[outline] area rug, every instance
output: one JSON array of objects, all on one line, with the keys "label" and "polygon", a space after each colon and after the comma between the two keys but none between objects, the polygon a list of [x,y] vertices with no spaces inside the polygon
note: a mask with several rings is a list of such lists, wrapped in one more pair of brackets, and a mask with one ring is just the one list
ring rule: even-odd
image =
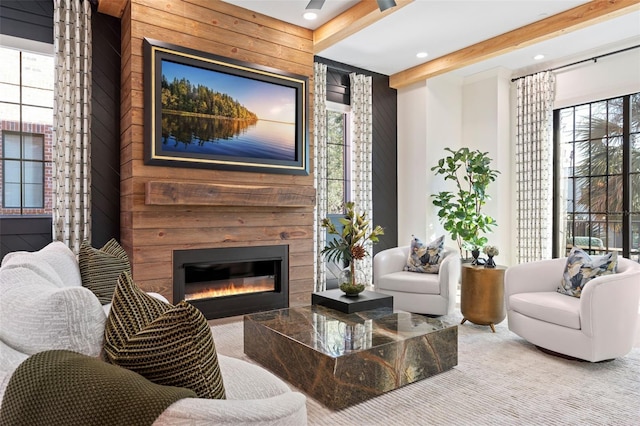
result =
[{"label": "area rug", "polygon": [[[390,392],[340,411],[333,411],[312,398],[307,399],[308,421],[310,425],[512,425],[640,425],[640,348],[636,347],[630,354],[623,358],[601,363],[592,363],[568,360],[544,353],[508,330],[506,321],[496,326],[496,334],[487,327],[466,323],[459,326],[459,358],[457,366],[448,371]],[[211,326],[218,353],[251,361],[243,352],[243,329],[241,320]],[[442,317],[458,325],[461,319],[460,314]]]}]

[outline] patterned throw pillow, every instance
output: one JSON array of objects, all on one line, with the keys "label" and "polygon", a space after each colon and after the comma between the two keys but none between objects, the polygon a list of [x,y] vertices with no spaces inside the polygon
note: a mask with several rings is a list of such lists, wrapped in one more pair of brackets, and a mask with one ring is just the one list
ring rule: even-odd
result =
[{"label": "patterned throw pillow", "polygon": [[585,285],[591,280],[597,277],[616,273],[617,263],[617,252],[609,253],[605,255],[592,258],[584,251],[580,248],[574,247],[568,256],[562,279],[556,291],[560,293],[579,298]]},{"label": "patterned throw pillow", "polygon": [[198,309],[183,301],[174,306],[154,298],[138,288],[126,271],[119,277],[113,298],[112,305],[105,329],[105,342],[104,346],[107,360],[112,363],[136,372],[157,384],[187,388],[193,390],[200,398],[225,399],[225,393],[212,334],[206,319]]},{"label": "patterned throw pillow", "polygon": [[414,236],[411,241],[410,251],[404,271],[438,274],[440,266],[443,259],[442,255],[444,248],[444,235],[426,245],[421,240]]},{"label": "patterned throw pillow", "polygon": [[103,305],[110,303],[114,292],[119,275],[123,272],[131,272],[129,260],[126,252],[115,239],[111,239],[102,248],[98,249],[94,248],[86,241],[82,243],[79,251],[78,260],[82,282],[83,286],[91,290],[98,298]]}]

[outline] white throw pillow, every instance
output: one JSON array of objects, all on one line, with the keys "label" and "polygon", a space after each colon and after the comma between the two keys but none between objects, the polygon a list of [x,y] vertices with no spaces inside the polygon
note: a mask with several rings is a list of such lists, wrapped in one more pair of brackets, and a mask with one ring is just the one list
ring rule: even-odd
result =
[{"label": "white throw pillow", "polygon": [[[58,241],[54,241],[38,251],[34,252],[19,251],[6,254],[2,261],[2,268],[13,267],[25,267],[33,270],[44,278],[50,280],[59,287],[64,286],[81,286],[82,282],[77,259],[73,252],[63,243]],[[51,273],[55,273],[55,278]]]},{"label": "white throw pillow", "polygon": [[48,349],[65,349],[91,356],[99,356],[101,352],[106,316],[99,301],[91,291],[79,285],[75,286],[60,287],[50,279],[46,279],[38,272],[31,268],[14,265],[0,268],[0,339],[15,349],[30,355]]}]

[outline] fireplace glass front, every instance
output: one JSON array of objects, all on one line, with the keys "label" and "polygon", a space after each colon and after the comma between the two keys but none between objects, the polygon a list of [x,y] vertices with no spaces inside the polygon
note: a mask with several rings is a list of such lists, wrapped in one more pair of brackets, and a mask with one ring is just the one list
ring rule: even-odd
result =
[{"label": "fireplace glass front", "polygon": [[178,250],[174,251],[174,302],[185,300],[201,310],[207,319],[219,318],[288,307],[288,245],[266,246]]}]

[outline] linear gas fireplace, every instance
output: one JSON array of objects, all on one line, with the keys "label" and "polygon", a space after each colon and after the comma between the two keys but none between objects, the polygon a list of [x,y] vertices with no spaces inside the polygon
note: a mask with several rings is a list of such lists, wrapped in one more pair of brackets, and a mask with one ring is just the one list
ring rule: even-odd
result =
[{"label": "linear gas fireplace", "polygon": [[182,250],[174,250],[173,255],[173,286],[174,302],[186,300],[202,311],[207,319],[212,319],[287,307],[289,302],[288,287],[288,245],[273,246],[241,247]]}]

